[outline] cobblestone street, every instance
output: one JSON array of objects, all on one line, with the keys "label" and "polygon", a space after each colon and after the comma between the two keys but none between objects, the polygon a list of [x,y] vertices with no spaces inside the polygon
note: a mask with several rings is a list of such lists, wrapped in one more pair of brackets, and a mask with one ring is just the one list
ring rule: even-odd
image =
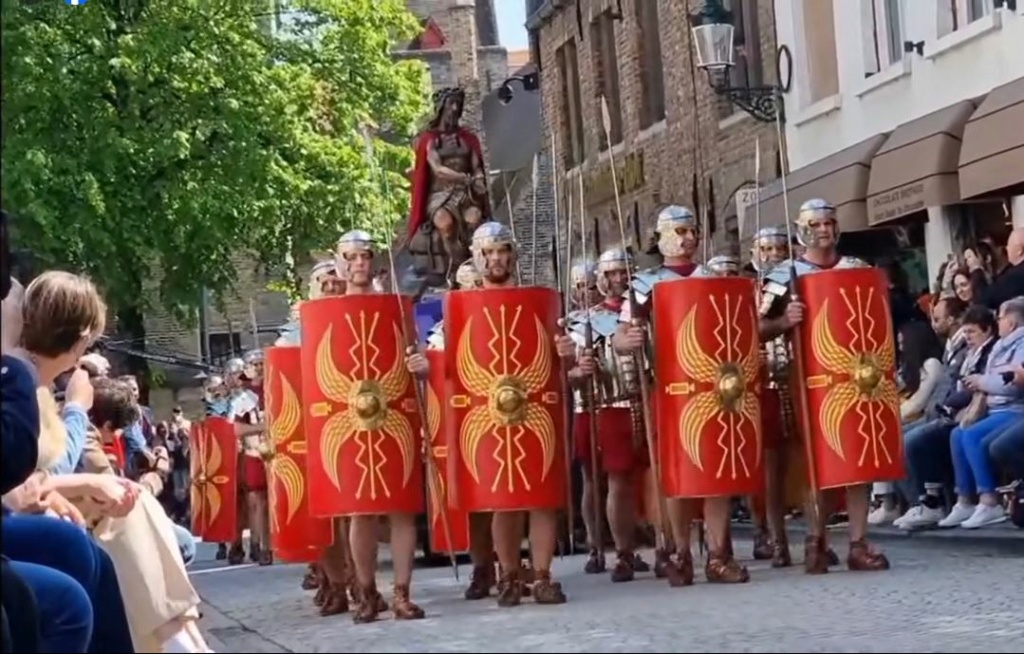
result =
[{"label": "cobblestone street", "polygon": [[[612,585],[605,575],[584,575],[581,556],[556,561],[555,572],[569,596],[568,605],[542,608],[527,601],[517,609],[499,609],[493,601],[467,602],[461,598],[469,566],[461,566],[462,582],[455,582],[449,568],[418,569],[412,596],[429,614],[424,621],[399,623],[386,619],[371,625],[353,625],[349,616],[319,618],[312,604],[312,593],[299,589],[304,566],[222,568],[217,564],[197,562],[193,580],[206,603],[204,625],[218,652],[891,652],[1024,652],[1024,627],[1020,612],[1020,589],[1024,573],[1024,540],[999,545],[902,540],[882,543],[894,564],[890,573],[835,572],[823,577],[806,577],[798,567],[777,572],[766,563],[746,561],[754,579],[743,586],[711,586],[699,579],[694,588],[672,589],[648,573],[632,583]],[[739,541],[736,551],[749,556],[750,541]],[[204,544],[201,556],[212,559],[212,547]],[[386,574],[382,576],[381,590],[389,590]]]}]

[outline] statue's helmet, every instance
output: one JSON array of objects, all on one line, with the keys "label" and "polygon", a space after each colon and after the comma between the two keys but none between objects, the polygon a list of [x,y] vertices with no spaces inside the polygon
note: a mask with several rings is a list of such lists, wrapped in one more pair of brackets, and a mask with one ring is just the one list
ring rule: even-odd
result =
[{"label": "statue's helmet", "polygon": [[657,236],[659,250],[663,256],[673,257],[682,255],[686,250],[684,244],[687,232],[691,232],[695,240],[699,231],[699,224],[693,212],[689,209],[680,205],[668,205],[659,210],[655,223],[655,232]]},{"label": "statue's helmet", "polygon": [[440,122],[443,111],[447,103],[451,100],[457,102],[457,117],[461,118],[465,105],[465,92],[462,88],[456,87],[445,87],[434,92],[432,96],[433,112],[432,118],[430,122],[431,127],[437,127]]}]

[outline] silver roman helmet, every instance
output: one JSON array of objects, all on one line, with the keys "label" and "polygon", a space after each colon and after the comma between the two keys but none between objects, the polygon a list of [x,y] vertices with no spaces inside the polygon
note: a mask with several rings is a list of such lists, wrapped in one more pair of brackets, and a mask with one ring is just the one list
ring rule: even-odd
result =
[{"label": "silver roman helmet", "polygon": [[660,210],[656,217],[655,233],[658,237],[658,248],[662,255],[668,257],[674,257],[682,255],[685,251],[684,244],[685,229],[691,231],[695,240],[699,229],[698,221],[691,210],[681,205],[668,205]]},{"label": "silver roman helmet", "polygon": [[606,250],[600,254],[597,265],[597,287],[600,293],[606,296],[610,292],[610,288],[607,276],[608,273],[621,270],[629,271],[630,260],[628,252],[623,247],[613,247]]},{"label": "silver roman helmet", "polygon": [[719,255],[712,258],[707,262],[706,267],[709,273],[714,276],[723,277],[734,277],[739,275],[741,266],[738,258],[731,255]]},{"label": "silver roman helmet", "polygon": [[[789,237],[785,228],[781,227],[765,227],[758,231],[754,237],[751,249],[751,262],[755,270],[761,271],[762,267],[767,270],[771,268],[787,258],[789,254]],[[773,254],[772,250],[783,250],[781,257]]]},{"label": "silver roman helmet", "polygon": [[363,230],[352,230],[342,235],[338,241],[336,248],[335,267],[340,278],[348,281],[348,261],[351,256],[359,252],[366,252],[373,256],[376,249],[376,244],[371,235]]},{"label": "silver roman helmet", "polygon": [[570,280],[572,297],[577,306],[582,307],[586,306],[589,300],[588,296],[591,289],[595,287],[597,283],[597,266],[593,261],[587,260],[579,260],[570,268]]},{"label": "silver roman helmet", "polygon": [[811,199],[801,205],[795,222],[797,239],[803,247],[814,247],[816,238],[814,232],[814,226],[826,221],[831,221],[834,225],[836,241],[838,240],[840,233],[835,206],[823,199]]},{"label": "silver roman helmet", "polygon": [[225,381],[220,375],[212,375],[207,377],[203,385],[204,399],[207,402],[214,402],[222,398],[225,391]]},{"label": "silver roman helmet", "polygon": [[253,349],[245,352],[242,358],[245,365],[243,372],[248,379],[252,380],[262,379],[264,366],[264,352],[260,349]]},{"label": "silver roman helmet", "polygon": [[457,269],[455,275],[455,282],[461,290],[477,288],[480,284],[481,278],[472,258],[462,263]]},{"label": "silver roman helmet", "polygon": [[228,380],[243,373],[246,367],[245,361],[241,358],[237,357],[233,357],[226,362],[223,372],[223,376]]},{"label": "silver roman helmet", "polygon": [[323,283],[328,276],[336,274],[336,266],[334,260],[327,260],[316,263],[311,271],[309,276],[308,299],[312,300],[317,299],[323,296]]},{"label": "silver roman helmet", "polygon": [[495,221],[491,221],[482,224],[474,231],[471,243],[471,251],[473,258],[473,262],[478,272],[486,271],[486,252],[496,248],[507,247],[511,249],[514,264],[516,253],[516,244],[510,229],[503,224]]}]

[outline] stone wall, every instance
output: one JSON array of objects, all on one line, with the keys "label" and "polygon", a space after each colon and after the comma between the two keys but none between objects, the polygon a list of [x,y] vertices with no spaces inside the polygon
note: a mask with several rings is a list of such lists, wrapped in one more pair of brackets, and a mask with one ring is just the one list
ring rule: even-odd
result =
[{"label": "stone wall", "polygon": [[[634,0],[622,0],[623,19],[615,22],[615,31],[622,116],[623,141],[611,150],[620,177],[629,176],[621,199],[623,214],[630,215],[637,206],[645,234],[652,228],[656,206],[671,202],[693,207],[693,176],[696,169],[713,178],[716,221],[709,250],[740,252],[746,257],[749,247],[739,245],[734,195],[737,189],[754,180],[754,142],[760,138],[762,162],[761,180],[774,178],[777,143],[775,125],[758,122],[739,109],[723,118],[723,100],[713,92],[703,71],[693,69],[690,62],[691,35],[686,13],[697,11],[697,0],[656,0],[658,9],[667,118],[642,131],[639,126],[642,61],[639,44]],[[585,148],[585,163],[567,170],[562,161],[558,163],[559,175],[576,194],[576,177],[582,173],[588,190],[587,214],[599,217],[603,247],[620,241],[610,177],[609,151],[598,153],[601,119],[592,56],[588,18],[615,4],[606,0],[575,0],[583,3],[584,39],[579,39],[574,2],[566,1],[538,26],[542,69],[541,81],[546,126],[555,131],[559,151],[563,152],[567,127],[562,115],[562,82],[555,53],[568,39],[576,39],[581,92]],[[776,50],[772,3],[750,1],[745,6],[756,7],[763,80],[767,84],[774,83]],[[627,240],[632,242],[633,234],[629,230]]]}]

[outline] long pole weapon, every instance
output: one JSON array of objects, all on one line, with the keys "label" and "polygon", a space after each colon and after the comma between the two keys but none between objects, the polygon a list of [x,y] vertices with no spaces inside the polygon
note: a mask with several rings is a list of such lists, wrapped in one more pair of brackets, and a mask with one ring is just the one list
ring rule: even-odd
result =
[{"label": "long pole weapon", "polygon": [[[421,429],[422,454],[427,465],[428,486],[432,496],[438,498],[441,509],[439,515],[443,533],[447,542],[452,543],[452,533],[447,514],[444,509],[447,505],[446,488],[438,483],[440,473],[431,445],[431,440],[426,428],[428,424],[426,403],[421,380],[415,377],[412,381]],[[406,355],[418,352],[414,321],[405,314],[404,298],[398,287],[397,273],[392,248],[392,233],[399,221],[396,219],[388,222],[385,234],[392,293],[398,302],[403,339],[406,344]],[[390,204],[391,198],[391,189],[386,169],[377,162],[370,135],[365,133],[367,152],[371,163],[377,170],[382,183],[385,200]],[[455,580],[459,581],[459,573],[456,555],[451,550],[448,554]]]},{"label": "long pole weapon", "polygon": [[[513,205],[511,197],[512,186],[507,184],[507,175],[503,170],[501,176],[505,189],[505,198],[508,214],[508,221],[513,240],[518,248],[519,242],[516,232]],[[517,256],[515,260],[517,281],[522,282],[522,276],[520,258]],[[514,185],[518,179],[519,173],[517,172],[512,178],[511,184]]]},{"label": "long pole weapon", "polygon": [[[589,416],[590,476],[595,541],[592,545],[600,554],[599,564],[604,567],[604,549],[603,524],[601,506],[600,479],[598,468],[598,432],[596,403],[598,396],[595,375],[588,378],[584,393],[584,399]],[[586,213],[585,211],[583,176],[578,176],[579,217],[582,259],[585,266],[589,260],[587,252]],[[586,314],[585,337],[585,348],[588,354],[594,355],[594,340],[592,322],[592,312],[588,296],[590,288],[583,290],[584,306]]]},{"label": "long pole weapon", "polygon": [[[650,412],[651,396],[649,382],[646,376],[647,364],[645,353],[646,346],[633,355],[640,388],[646,442],[652,471],[655,479],[654,488],[659,509],[658,541],[660,547],[666,548],[666,506],[661,487],[660,465],[658,461],[654,436],[654,428]],[[614,153],[609,149],[609,158],[621,243],[626,244],[626,232],[617,180]],[[637,310],[635,291],[632,281],[635,270],[634,262],[627,255],[626,264],[629,282],[627,286],[627,297],[632,313]],[[606,140],[610,139],[611,120],[606,99],[602,96],[601,101],[602,125]],[[631,317],[631,326],[640,326],[640,321],[635,315]]]},{"label": "long pole weapon", "polygon": [[[781,91],[776,90],[775,98],[776,110],[776,134],[778,142],[782,172],[781,182],[787,239],[789,248],[793,246],[792,222],[788,194],[788,157],[782,121],[782,100]],[[820,492],[818,485],[814,448],[809,433],[804,435],[804,443],[808,469],[812,507],[812,516],[816,527],[821,524]],[[789,279],[790,300],[794,302],[800,301],[797,284],[796,258],[791,254],[789,261],[790,272]],[[796,379],[803,379],[803,362],[799,347],[792,347],[793,363],[797,369]],[[797,402],[799,411],[803,420],[799,421],[806,425],[810,424],[809,410],[805,399],[801,397]],[[801,325],[797,325],[793,330],[794,336],[793,341],[800,342]],[[791,394],[795,399],[798,394]]]},{"label": "long pole weapon", "polygon": [[[568,499],[566,507],[567,533],[570,555],[575,553],[576,549],[575,534],[575,502],[573,478],[574,442],[571,436],[574,414],[572,410],[571,389],[568,378],[568,371],[562,366],[563,410],[564,422],[566,426],[566,454],[565,465],[568,489]],[[564,280],[563,315],[568,315],[571,306],[572,288],[571,272],[572,268],[572,250],[571,217],[573,210],[573,200],[571,192],[567,192],[566,235]],[[564,320],[559,323],[564,327]],[[556,224],[556,234],[558,229]]]}]

